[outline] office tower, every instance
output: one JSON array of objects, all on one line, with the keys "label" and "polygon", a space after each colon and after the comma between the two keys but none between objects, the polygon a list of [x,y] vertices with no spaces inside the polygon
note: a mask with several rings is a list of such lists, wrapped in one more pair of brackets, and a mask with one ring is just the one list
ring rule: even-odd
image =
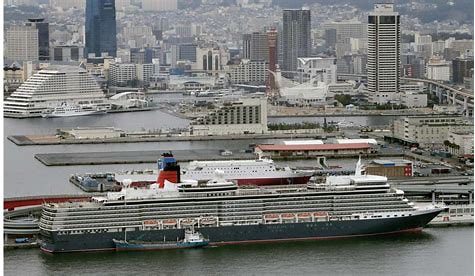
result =
[{"label": "office tower", "polygon": [[283,43],[283,58],[282,71],[297,71],[297,58],[302,57],[309,57],[311,53],[311,36],[310,32],[311,26],[311,14],[309,9],[302,9],[298,10],[283,10],[283,33],[282,37]]},{"label": "office tower", "polygon": [[400,77],[399,73],[400,63],[400,46],[401,42],[400,17],[398,13],[393,10],[393,4],[375,4],[374,11],[369,14],[368,19],[368,62],[367,66],[368,78],[368,86],[369,98],[371,102],[382,104],[393,101],[400,87]]},{"label": "office tower", "polygon": [[243,34],[243,45],[242,58],[245,59],[250,59],[251,55],[251,34]]},{"label": "office tower", "polygon": [[58,46],[53,46],[51,49],[51,60],[58,61],[78,61],[83,58],[84,49],[80,46],[68,45],[62,45]]},{"label": "office tower", "polygon": [[328,23],[323,26],[325,30],[325,37],[328,41],[326,42],[335,48],[337,58],[340,58],[346,55],[357,52],[352,49],[352,41],[357,41],[361,45],[354,50],[360,50],[365,53],[368,34],[367,36],[367,24],[359,21],[353,20],[348,21],[344,21],[334,22]]},{"label": "office tower", "polygon": [[269,64],[268,68],[269,72],[268,71],[269,76],[267,80],[268,80],[267,89],[271,91],[272,91],[278,88],[277,87],[275,83],[275,77],[273,73],[275,73],[277,68],[276,63],[277,65],[277,57],[278,59],[277,50],[278,32],[274,29],[272,29],[267,32],[268,45],[269,49],[268,51],[269,53]]},{"label": "office tower", "polygon": [[31,26],[35,27],[38,31],[38,40],[39,56],[39,60],[49,60],[49,23],[43,21],[45,20],[41,18],[31,18],[33,19],[28,19],[28,23],[26,23],[27,26]]},{"label": "office tower", "polygon": [[38,31],[35,27],[31,26],[11,26],[6,32],[6,45],[5,58],[10,60],[19,61],[36,61],[39,59],[38,36]]},{"label": "office tower", "polygon": [[325,30],[325,43],[326,47],[331,48],[335,48],[337,39],[337,30],[334,28],[330,28]]},{"label": "office tower", "polygon": [[85,24],[86,39],[85,56],[92,55],[96,57],[100,57],[106,55],[116,57],[117,48],[116,29],[116,23],[115,0],[87,0],[86,5],[86,26]]},{"label": "office tower", "polygon": [[457,58],[452,61],[452,82],[459,84],[463,84],[464,82],[464,78],[472,76],[471,75],[471,70],[474,66],[474,62],[473,58]]}]

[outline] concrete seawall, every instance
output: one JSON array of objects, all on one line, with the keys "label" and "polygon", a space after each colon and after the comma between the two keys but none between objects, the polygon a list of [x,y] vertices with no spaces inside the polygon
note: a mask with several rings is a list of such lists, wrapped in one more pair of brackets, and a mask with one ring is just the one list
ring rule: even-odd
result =
[{"label": "concrete seawall", "polygon": [[[149,163],[155,163],[159,159],[161,154],[169,150],[151,150],[149,151],[126,151],[104,152],[59,153],[52,153],[36,154],[35,158],[45,165],[49,166],[91,165],[108,164],[126,164]],[[233,160],[256,159],[255,153],[245,153],[238,150],[231,149],[233,155],[221,156],[219,150],[205,149],[197,149],[195,150],[174,150],[173,154],[179,162],[214,160]],[[315,157],[296,156],[291,157],[273,157],[274,160],[291,160],[310,159]],[[377,157],[387,157],[404,156],[401,154],[374,154],[362,155],[362,157],[376,158]],[[349,155],[348,153],[336,156],[332,154],[332,158],[341,158],[358,157],[358,154]]]},{"label": "concrete seawall", "polygon": [[41,136],[19,135],[9,136],[6,138],[18,146],[41,145],[52,145],[75,144],[96,144],[119,143],[130,143],[153,142],[163,142],[186,141],[199,141],[222,140],[244,140],[283,139],[288,138],[292,139],[303,138],[316,138],[320,139],[324,137],[333,137],[340,134],[337,132],[333,133],[325,133],[321,134],[313,133],[281,133],[257,134],[235,135],[209,136],[154,136],[153,134],[147,135],[114,138],[90,139],[62,139],[52,135]]}]

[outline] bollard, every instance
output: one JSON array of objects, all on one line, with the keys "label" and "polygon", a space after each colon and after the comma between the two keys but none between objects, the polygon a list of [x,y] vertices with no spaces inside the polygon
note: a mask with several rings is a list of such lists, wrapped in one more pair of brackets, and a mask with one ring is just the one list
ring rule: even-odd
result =
[{"label": "bollard", "polygon": [[433,189],[432,194],[432,204],[435,204],[435,192]]}]

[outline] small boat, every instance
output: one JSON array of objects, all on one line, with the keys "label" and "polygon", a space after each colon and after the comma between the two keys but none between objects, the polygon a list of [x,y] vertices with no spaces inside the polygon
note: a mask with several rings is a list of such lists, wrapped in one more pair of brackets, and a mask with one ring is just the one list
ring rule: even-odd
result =
[{"label": "small boat", "polygon": [[113,239],[115,246],[116,251],[151,250],[173,249],[188,248],[198,248],[207,246],[209,243],[209,239],[204,238],[202,234],[191,229],[185,229],[185,236],[183,240],[175,241],[166,241],[164,238],[164,241],[149,241],[129,240],[131,241],[123,240],[119,240]]}]

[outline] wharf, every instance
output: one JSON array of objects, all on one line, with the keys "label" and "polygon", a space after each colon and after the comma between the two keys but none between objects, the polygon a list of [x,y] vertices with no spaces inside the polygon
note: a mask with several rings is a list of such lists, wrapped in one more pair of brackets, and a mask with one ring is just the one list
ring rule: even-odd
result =
[{"label": "wharf", "polygon": [[107,111],[107,114],[112,113],[117,113],[132,112],[147,111],[156,110],[160,108],[159,106],[150,106],[148,107],[135,108],[121,109],[112,109]]},{"label": "wharf", "polygon": [[287,133],[250,134],[236,135],[204,136],[189,136],[146,134],[139,136],[135,135],[127,137],[107,138],[77,139],[64,139],[60,138],[55,135],[16,135],[7,137],[9,140],[18,146],[41,145],[83,144],[97,144],[120,143],[162,142],[189,141],[231,140],[255,140],[278,139],[287,139],[312,138],[333,137],[341,133],[338,132],[322,134],[310,133],[292,133]]},{"label": "wharf", "polygon": [[[123,164],[146,163],[156,163],[162,153],[167,152],[167,150],[150,150],[146,151],[127,151],[105,152],[92,152],[70,153],[56,153],[36,154],[35,158],[45,165],[48,166],[85,165],[110,164]],[[254,159],[255,157],[253,153],[240,152],[237,150],[231,155],[222,156],[219,149],[197,149],[195,150],[174,150],[173,153],[176,159],[180,162],[186,162],[195,160],[199,161],[206,160],[233,160]]]},{"label": "wharf", "polygon": [[[34,157],[46,166],[59,166],[82,165],[117,164],[129,164],[152,163],[156,163],[162,153],[170,151],[168,150],[149,150],[147,151],[125,151],[103,152],[58,153],[51,153],[35,154]],[[173,154],[179,162],[218,160],[238,160],[255,159],[256,157],[254,153],[231,149],[233,155],[221,156],[219,149],[197,149],[195,150],[174,150]],[[391,157],[404,156],[401,154],[369,154],[362,156],[371,158],[382,157]],[[314,157],[297,156],[292,157],[274,157],[273,160],[297,160],[313,158]],[[332,158],[339,158],[358,157],[358,154],[350,155],[346,154],[339,156],[332,156]]]}]

